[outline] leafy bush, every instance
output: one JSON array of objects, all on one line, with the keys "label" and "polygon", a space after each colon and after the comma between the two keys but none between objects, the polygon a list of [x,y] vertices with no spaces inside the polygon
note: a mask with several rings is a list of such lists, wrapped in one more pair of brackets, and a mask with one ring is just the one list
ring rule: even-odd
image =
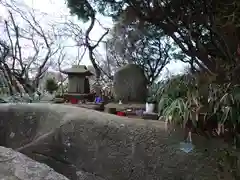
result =
[{"label": "leafy bush", "polygon": [[45,87],[47,91],[51,94],[58,89],[58,85],[56,81],[54,80],[56,79],[51,78],[49,79],[47,79]]},{"label": "leafy bush", "polygon": [[190,121],[192,125],[196,127],[200,124],[205,127],[209,126],[210,123],[214,126],[212,130],[218,135],[223,134],[221,135],[227,134],[231,137],[235,145],[239,144],[240,122],[240,86],[229,83],[225,83],[219,84],[215,83],[214,78],[203,73],[198,73],[200,74],[194,75],[188,74],[176,76],[172,77],[172,78],[161,83],[160,88],[157,95],[158,105],[158,113],[166,118],[171,117],[172,123],[180,124],[185,128],[186,123]]}]

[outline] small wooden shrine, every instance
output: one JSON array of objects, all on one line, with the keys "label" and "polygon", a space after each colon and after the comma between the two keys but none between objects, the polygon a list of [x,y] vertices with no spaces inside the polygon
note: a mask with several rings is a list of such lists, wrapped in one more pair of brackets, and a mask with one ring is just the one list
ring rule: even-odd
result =
[{"label": "small wooden shrine", "polygon": [[91,94],[90,92],[90,88],[89,81],[88,77],[93,75],[87,68],[85,65],[73,65],[72,67],[61,72],[68,75],[68,93],[64,94],[65,99],[71,101],[73,102],[71,103],[78,103],[79,100],[87,100],[92,101],[90,100],[94,99],[94,94]]}]

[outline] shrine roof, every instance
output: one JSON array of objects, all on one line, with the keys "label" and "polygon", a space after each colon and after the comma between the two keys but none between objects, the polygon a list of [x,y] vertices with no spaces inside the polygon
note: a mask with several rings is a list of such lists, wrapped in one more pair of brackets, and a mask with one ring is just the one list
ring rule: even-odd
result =
[{"label": "shrine roof", "polygon": [[85,65],[74,65],[70,68],[66,69],[62,71],[62,73],[67,74],[77,74],[82,75],[80,74],[84,75],[89,76],[93,75],[93,73],[89,71]]}]

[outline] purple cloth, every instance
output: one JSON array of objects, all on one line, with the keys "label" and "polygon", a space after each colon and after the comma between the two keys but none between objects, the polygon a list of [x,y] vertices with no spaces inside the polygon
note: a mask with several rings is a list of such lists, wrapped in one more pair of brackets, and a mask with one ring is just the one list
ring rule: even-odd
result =
[{"label": "purple cloth", "polygon": [[95,103],[101,103],[102,101],[101,97],[96,97],[95,99]]},{"label": "purple cloth", "polygon": [[139,110],[137,110],[135,111],[137,116],[142,116],[143,114],[143,110],[141,109]]}]

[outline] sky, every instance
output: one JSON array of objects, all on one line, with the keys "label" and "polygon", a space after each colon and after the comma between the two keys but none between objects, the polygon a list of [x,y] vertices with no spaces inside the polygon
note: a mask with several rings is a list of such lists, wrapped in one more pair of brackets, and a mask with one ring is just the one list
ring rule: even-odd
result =
[{"label": "sky", "polygon": [[[68,10],[66,3],[65,5],[65,0],[18,0],[15,2],[20,2],[25,4],[31,8],[35,9],[43,13],[49,14],[48,18],[52,17],[53,19],[61,21],[64,21],[63,17],[66,18],[66,17],[71,19],[75,23],[79,24],[81,28],[86,30],[89,24],[88,23],[84,23],[79,20],[78,20],[76,16],[70,16],[69,9]],[[163,74],[169,74],[169,72],[175,74],[183,70],[184,66],[180,63],[178,63],[173,62],[166,67],[168,68],[164,70]],[[97,40],[104,34],[105,30],[97,23],[96,23],[90,35],[91,40]],[[98,20],[105,28],[109,28],[113,27],[113,22],[112,22],[111,18],[104,17],[100,15],[96,15]],[[98,47],[97,51],[101,54],[103,58],[106,57],[106,51],[104,47],[104,43],[103,43]],[[91,63],[88,57],[88,53],[86,53],[81,62],[81,64],[90,65],[91,65]],[[41,24],[43,27],[43,23],[48,23],[49,19],[44,19],[44,17],[39,17],[40,20],[41,18]],[[76,49],[70,48],[69,50],[70,54],[74,54],[73,55],[78,53]],[[0,5],[0,19],[3,14],[3,9],[2,9]],[[69,39],[66,43],[72,43]]]},{"label": "sky", "polygon": [[[42,12],[46,13],[53,16],[54,17],[58,17],[62,15],[68,15],[70,14],[69,9],[68,10],[66,3],[65,5],[65,0],[23,0],[27,5]],[[93,40],[97,41],[105,32],[105,30],[97,23],[96,23],[90,35],[91,40]],[[104,17],[100,15],[97,15],[97,18],[100,23],[106,28],[111,28],[113,25],[113,21],[112,23],[111,18]],[[76,23],[81,24],[81,28],[86,29],[88,28],[89,24],[90,23],[84,23],[78,20],[77,17],[72,17]],[[88,57],[87,52],[83,59],[81,63],[87,65],[91,65],[91,63]],[[103,44],[101,44],[99,48],[98,46],[98,51],[105,56],[105,49]]]}]

